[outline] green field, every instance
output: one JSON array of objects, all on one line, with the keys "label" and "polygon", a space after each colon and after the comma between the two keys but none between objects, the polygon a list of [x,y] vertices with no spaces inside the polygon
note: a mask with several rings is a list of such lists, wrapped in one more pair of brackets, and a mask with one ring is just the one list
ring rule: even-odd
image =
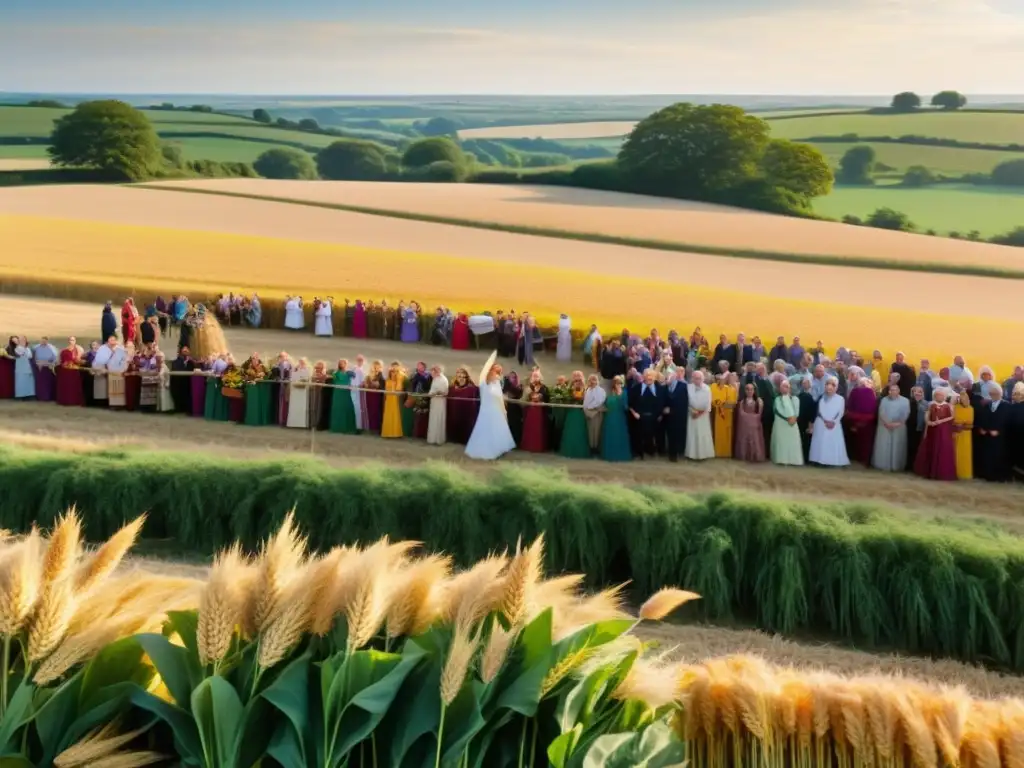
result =
[{"label": "green field", "polygon": [[1024,114],[991,112],[923,112],[910,114],[877,114],[855,113],[843,115],[812,116],[789,119],[773,119],[770,123],[773,137],[797,139],[819,136],[843,136],[847,134],[856,134],[863,137],[878,136],[900,137],[906,135],[913,135],[992,144],[1024,144]]},{"label": "green field", "polygon": [[[260,124],[245,118],[197,112],[145,110],[146,114],[166,143],[179,146],[187,159],[202,159],[251,162],[268,148],[275,146],[293,146],[314,151],[335,141],[337,137],[284,129]],[[3,143],[3,139],[33,138],[38,139],[50,135],[54,120],[66,114],[69,110],[23,107],[0,107],[0,158],[46,157],[46,146],[41,144],[28,145]]]},{"label": "green field", "polygon": [[1024,152],[967,149],[888,143],[837,143],[824,142],[813,144],[829,159],[833,166],[837,166],[844,153],[854,146],[870,145],[875,151],[879,162],[902,171],[913,165],[924,165],[937,174],[958,175],[968,173],[990,173],[996,165],[1009,160],[1024,159]]},{"label": "green field", "polygon": [[836,187],[830,195],[814,200],[814,211],[827,216],[837,218],[850,214],[864,218],[879,208],[887,207],[906,213],[922,232],[931,229],[942,235],[956,230],[965,235],[972,230],[977,230],[986,237],[1005,233],[1019,226],[1024,226],[1024,192],[1005,188],[944,185],[923,189],[908,189],[895,186],[878,186],[871,187]]}]

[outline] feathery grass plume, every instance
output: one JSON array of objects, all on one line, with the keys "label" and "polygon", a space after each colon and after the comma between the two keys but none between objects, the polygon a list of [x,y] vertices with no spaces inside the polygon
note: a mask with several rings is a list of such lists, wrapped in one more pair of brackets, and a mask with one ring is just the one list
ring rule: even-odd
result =
[{"label": "feathery grass plume", "polygon": [[667,587],[659,590],[648,598],[641,607],[639,613],[639,619],[644,620],[659,621],[663,619],[683,604],[700,598],[700,594],[676,588]]},{"label": "feathery grass plume", "polygon": [[870,678],[857,682],[855,687],[863,703],[868,722],[868,734],[875,752],[881,759],[888,761],[893,759],[897,744],[896,739],[900,718],[896,702],[896,686],[889,680],[882,678]]},{"label": "feathery grass plume", "polygon": [[[884,753],[878,749],[881,745],[876,741],[875,745],[876,753],[880,758],[887,754],[899,755],[904,745],[912,757],[912,764],[917,768],[938,768],[938,758],[939,752],[934,735],[927,722],[919,699],[914,695],[912,690],[905,690],[902,686],[892,685],[886,693],[899,718],[899,729],[893,729],[891,740]],[[903,741],[896,741],[898,735]]]},{"label": "feathery grass plume", "polygon": [[112,735],[116,729],[112,722],[92,732],[80,741],[65,750],[54,759],[54,768],[86,768],[93,765],[96,760],[109,756],[147,730],[143,728],[119,735]]},{"label": "feathery grass plume", "polygon": [[169,756],[153,751],[135,751],[112,755],[100,759],[91,764],[90,768],[140,768],[166,761]]},{"label": "feathery grass plume", "polygon": [[94,552],[87,562],[80,566],[76,575],[76,592],[87,593],[113,572],[134,544],[146,519],[147,515],[143,514],[121,528]]},{"label": "feathery grass plume", "polygon": [[461,689],[480,642],[480,630],[471,631],[471,624],[457,623],[455,628],[449,653],[441,673],[440,692],[442,703],[446,707],[452,703]]},{"label": "feathery grass plume", "polygon": [[527,618],[527,623],[549,607],[554,608],[556,613],[564,606],[576,601],[579,597],[579,589],[586,577],[582,574],[570,574],[543,580],[535,588],[535,607]]},{"label": "feathery grass plume", "polygon": [[542,533],[528,548],[522,549],[521,540],[517,542],[515,554],[508,565],[505,577],[501,605],[501,610],[511,626],[516,626],[524,621],[535,602],[536,585],[541,581],[544,555],[544,538]]},{"label": "feathery grass plume", "polygon": [[612,693],[613,698],[620,700],[632,700],[641,701],[653,710],[676,701],[679,695],[679,684],[683,669],[682,665],[666,663],[663,659],[650,660],[641,657],[636,659],[625,677]]},{"label": "feathery grass plume", "polygon": [[306,539],[300,536],[295,525],[294,510],[287,514],[280,528],[264,545],[258,559],[259,574],[251,592],[244,628],[248,636],[253,636],[263,630],[282,608],[282,597],[298,576],[305,561]]},{"label": "feathery grass plume", "polygon": [[33,530],[25,539],[5,549],[0,558],[0,635],[13,636],[22,628],[31,613],[39,594],[42,575],[42,564],[41,560],[42,540],[38,530]]},{"label": "feathery grass plume", "polygon": [[360,550],[354,547],[340,546],[334,548],[315,562],[312,579],[319,598],[314,605],[310,631],[319,636],[326,635],[332,628],[336,616],[345,598],[347,585],[344,576],[348,573],[346,566],[347,559],[359,557]]},{"label": "feathery grass plume", "polygon": [[65,634],[72,620],[76,607],[72,579],[64,578],[46,585],[28,625],[27,657],[32,663],[44,658],[58,646]]},{"label": "feathery grass plume", "polygon": [[430,556],[410,563],[398,573],[393,595],[386,619],[387,637],[415,636],[427,630],[437,618],[442,606],[441,600],[445,581],[450,574],[451,562],[450,557]]},{"label": "feathery grass plume", "polygon": [[636,635],[624,634],[607,643],[598,646],[593,654],[583,663],[578,666],[573,673],[582,678],[588,676],[599,668],[608,665],[615,665],[629,654],[635,652],[639,655],[644,651],[644,644]]},{"label": "feathery grass plume", "polygon": [[499,606],[504,589],[504,584],[500,576],[508,561],[506,556],[492,554],[477,563],[471,568],[458,574],[448,581],[446,590],[444,618],[449,621],[467,625],[474,625]]},{"label": "feathery grass plume", "polygon": [[541,685],[541,698],[545,696],[566,677],[587,662],[597,650],[594,646],[585,646],[569,654],[548,671]]},{"label": "feathery grass plume", "polygon": [[312,620],[312,608],[315,597],[309,578],[312,569],[307,568],[307,575],[294,580],[287,592],[282,595],[282,608],[260,636],[257,663],[261,669],[268,669],[283,660],[307,631]]},{"label": "feathery grass plume", "polygon": [[971,698],[963,687],[954,687],[942,686],[936,695],[925,698],[924,707],[927,720],[943,758],[948,765],[955,765],[959,759],[960,748],[971,705]]},{"label": "feathery grass plume", "polygon": [[205,583],[195,578],[163,576],[141,569],[133,569],[125,574],[108,579],[99,584],[88,597],[78,602],[74,616],[67,630],[67,634],[77,634],[126,610],[131,610],[140,602],[156,605],[161,617],[167,610],[184,610],[197,607]]},{"label": "feathery grass plume", "polygon": [[506,631],[499,623],[495,622],[485,644],[481,659],[481,666],[480,670],[481,680],[485,683],[489,683],[495,678],[502,667],[508,655],[510,649],[518,637],[520,632],[519,627],[514,627],[510,630]]},{"label": "feathery grass plume", "polygon": [[73,576],[81,551],[81,521],[74,506],[59,518],[48,539],[47,546],[43,561],[43,584],[49,585]]},{"label": "feathery grass plume", "polygon": [[1024,768],[1024,702],[1018,699],[1007,702],[1003,705],[997,730],[1000,752],[1006,768]]},{"label": "feathery grass plume", "polygon": [[206,585],[203,591],[198,615],[197,642],[199,662],[203,666],[220,661],[229,652],[236,628],[243,620],[246,602],[255,574],[237,542],[230,548],[219,554],[210,570]]},{"label": "feathery grass plume", "polygon": [[371,641],[384,622],[390,603],[396,579],[395,569],[400,568],[401,557],[396,557],[396,551],[385,537],[348,562],[342,578],[345,583],[346,598],[343,608],[348,626],[347,646],[350,652],[363,647]]},{"label": "feathery grass plume", "polygon": [[564,638],[583,627],[594,623],[611,620],[629,618],[629,614],[624,609],[625,596],[624,591],[628,583],[623,583],[585,597],[581,597],[568,601],[553,613],[553,634],[556,641]]},{"label": "feathery grass plume", "polygon": [[970,712],[963,736],[960,757],[961,764],[973,768],[1000,768],[1001,764],[996,733],[998,725],[998,712],[990,703],[975,701]]}]

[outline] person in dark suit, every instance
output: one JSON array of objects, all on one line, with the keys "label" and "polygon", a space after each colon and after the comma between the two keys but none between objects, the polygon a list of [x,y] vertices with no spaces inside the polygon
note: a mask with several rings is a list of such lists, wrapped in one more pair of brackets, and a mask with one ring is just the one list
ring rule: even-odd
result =
[{"label": "person in dark suit", "polygon": [[634,454],[642,459],[648,456],[654,456],[658,451],[658,438],[666,408],[665,391],[657,383],[654,369],[647,369],[644,373],[643,380],[632,386],[629,397],[630,414],[633,420],[633,428]]},{"label": "person in dark suit", "polygon": [[679,456],[685,453],[688,423],[690,419],[688,390],[685,375],[686,371],[684,367],[678,367],[669,382],[665,387],[665,399],[668,412],[664,421],[664,430],[667,441],[667,451],[670,462],[676,462]]}]

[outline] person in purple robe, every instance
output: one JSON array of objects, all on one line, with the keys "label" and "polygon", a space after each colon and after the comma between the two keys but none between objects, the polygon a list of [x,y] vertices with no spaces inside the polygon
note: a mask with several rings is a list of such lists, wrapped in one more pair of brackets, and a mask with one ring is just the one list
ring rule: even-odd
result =
[{"label": "person in purple robe", "polygon": [[271,373],[272,379],[280,383],[275,387],[278,391],[277,407],[276,411],[277,417],[276,424],[283,427],[287,427],[287,422],[291,373],[293,366],[287,352],[282,352],[279,356],[278,361]]},{"label": "person in purple robe", "polygon": [[419,322],[419,309],[417,304],[414,303],[402,310],[401,334],[400,341],[407,343],[416,343],[420,341]]},{"label": "person in purple robe", "polygon": [[100,404],[95,400],[94,383],[92,369],[93,361],[99,349],[100,345],[99,341],[91,341],[89,350],[85,352],[80,363],[80,368],[79,372],[83,394],[83,402],[86,407],[95,407]]},{"label": "person in purple robe", "polygon": [[856,380],[856,385],[848,391],[843,421],[849,457],[856,462],[869,467],[874,448],[878,402],[871,379],[863,376]]},{"label": "person in purple robe", "polygon": [[191,398],[191,417],[204,418],[206,397],[207,377],[210,372],[211,365],[206,361],[197,361],[190,380]]},{"label": "person in purple robe", "polygon": [[364,339],[367,338],[367,314],[362,300],[356,300],[352,317],[352,337]]},{"label": "person in purple robe", "polygon": [[55,368],[59,360],[59,352],[49,341],[47,337],[43,337],[38,345],[33,349],[32,360],[35,376],[35,393],[37,401],[44,402],[53,402],[56,398],[56,377]]},{"label": "person in purple robe", "polygon": [[804,347],[801,345],[799,337],[794,337],[793,341],[788,350],[788,358],[791,365],[798,369],[802,367],[804,356],[806,353]]}]

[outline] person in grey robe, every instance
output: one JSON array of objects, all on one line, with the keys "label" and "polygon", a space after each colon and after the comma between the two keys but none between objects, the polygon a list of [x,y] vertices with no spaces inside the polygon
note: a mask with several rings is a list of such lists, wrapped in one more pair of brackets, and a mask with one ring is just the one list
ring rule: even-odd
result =
[{"label": "person in grey robe", "polygon": [[899,385],[891,382],[888,389],[888,395],[880,401],[878,413],[878,423],[873,450],[871,463],[874,468],[884,471],[901,472],[905,469],[907,461],[907,423],[911,412],[909,400],[901,395]]}]

